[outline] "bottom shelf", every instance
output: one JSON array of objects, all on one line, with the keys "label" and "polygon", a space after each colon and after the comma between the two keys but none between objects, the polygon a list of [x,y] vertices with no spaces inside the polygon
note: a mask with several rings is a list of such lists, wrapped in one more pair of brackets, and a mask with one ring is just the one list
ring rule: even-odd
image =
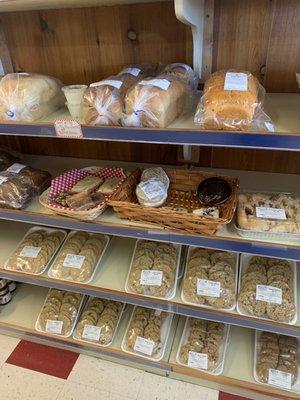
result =
[{"label": "bottom shelf", "polygon": [[288,399],[299,399],[299,393],[293,393],[274,388],[261,385],[254,381],[252,374],[253,362],[254,330],[233,326],[231,327],[230,338],[225,360],[223,375],[216,376],[178,365],[175,360],[178,346],[183,329],[185,317],[178,317],[174,318],[164,358],[160,362],[156,362],[133,355],[124,353],[121,349],[121,344],[130,315],[131,305],[125,311],[112,345],[108,347],[100,347],[91,343],[82,344],[70,338],[61,338],[35,331],[35,323],[49,288],[27,285],[19,285],[11,302],[0,309],[0,331],[6,334],[20,337],[24,339],[95,356],[108,359],[178,379],[217,389],[229,391],[257,399],[262,399],[266,396]]}]

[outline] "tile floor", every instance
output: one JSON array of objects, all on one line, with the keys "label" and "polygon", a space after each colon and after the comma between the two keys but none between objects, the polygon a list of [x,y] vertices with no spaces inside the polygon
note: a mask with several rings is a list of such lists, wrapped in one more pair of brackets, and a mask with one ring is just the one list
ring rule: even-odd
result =
[{"label": "tile floor", "polygon": [[241,400],[241,397],[231,395],[214,390],[156,375],[132,368],[120,365],[107,361],[54,348],[0,335],[0,383],[1,393],[5,393],[5,400],[30,400],[34,399],[47,400],[141,400]]}]

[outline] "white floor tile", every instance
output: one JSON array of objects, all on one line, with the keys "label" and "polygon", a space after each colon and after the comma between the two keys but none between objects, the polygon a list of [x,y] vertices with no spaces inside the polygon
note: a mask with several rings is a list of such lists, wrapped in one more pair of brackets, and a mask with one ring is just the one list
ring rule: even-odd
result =
[{"label": "white floor tile", "polygon": [[19,339],[3,335],[0,335],[0,366],[3,364],[12,352],[19,342],[20,341]]},{"label": "white floor tile", "polygon": [[55,400],[65,384],[65,380],[57,378],[18,367],[8,364],[4,364],[0,370],[0,381],[1,393],[5,394],[4,396],[5,400],[30,400],[34,399],[45,400]]},{"label": "white floor tile", "polygon": [[85,399],[96,400],[100,399],[103,400],[111,400],[110,393],[104,391],[94,386],[88,386],[81,384],[73,382],[67,381],[62,391],[58,396],[57,400],[87,400]]}]

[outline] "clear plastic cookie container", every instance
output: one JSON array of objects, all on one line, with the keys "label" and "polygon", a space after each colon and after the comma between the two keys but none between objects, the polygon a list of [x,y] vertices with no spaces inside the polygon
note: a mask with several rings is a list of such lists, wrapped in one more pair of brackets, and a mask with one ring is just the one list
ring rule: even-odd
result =
[{"label": "clear plastic cookie container", "polygon": [[184,275],[181,292],[181,299],[186,304],[218,309],[224,311],[233,311],[236,306],[236,297],[238,282],[238,270],[239,254],[223,251],[206,249],[193,246],[190,246],[188,250]]},{"label": "clear plastic cookie container", "polygon": [[109,242],[109,236],[101,234],[95,234],[84,232],[71,231],[73,232],[70,232],[63,245],[56,257],[48,272],[48,276],[55,279],[63,280],[81,283],[90,283],[93,279],[97,270],[100,266],[104,255],[107,249]]},{"label": "clear plastic cookie container", "polygon": [[78,319],[81,307],[83,306],[84,296],[80,294],[56,289],[50,289],[48,293],[43,306],[35,324],[35,329],[40,332],[56,335],[63,337],[70,337]]},{"label": "clear plastic cookie container", "polygon": [[157,310],[136,306],[134,308],[123,339],[122,342],[121,347],[124,352],[136,355],[154,361],[160,361],[164,356],[165,351],[173,317],[173,314]]},{"label": "clear plastic cookie container", "polygon": [[200,370],[214,375],[218,375],[222,374],[224,365],[226,351],[229,340],[230,325],[221,323],[188,317],[186,320],[176,356],[176,362],[181,365]]},{"label": "clear plastic cookie container", "polygon": [[102,347],[110,346],[114,339],[117,330],[126,304],[124,303],[102,299],[95,297],[90,297],[87,302],[79,318],[73,333],[73,338],[81,342],[91,342]]},{"label": "clear plastic cookie container", "polygon": [[286,260],[267,257],[254,256],[247,254],[242,254],[240,259],[239,288],[237,306],[238,314],[292,324],[295,324],[297,320],[297,273],[296,262]]},{"label": "clear plastic cookie container", "polygon": [[170,300],[175,297],[181,257],[181,245],[144,240],[137,240],[135,246],[125,285],[125,289],[127,293],[141,294],[148,297],[166,299]]},{"label": "clear plastic cookie container", "polygon": [[55,229],[39,227],[30,228],[4,265],[4,269],[21,272],[33,275],[39,275],[43,274],[51,263],[67,234],[64,230]]},{"label": "clear plastic cookie container", "polygon": [[271,386],[293,392],[300,393],[300,339],[293,337],[267,332],[255,331],[255,338],[254,357],[253,374],[254,378],[257,382],[267,386]]}]

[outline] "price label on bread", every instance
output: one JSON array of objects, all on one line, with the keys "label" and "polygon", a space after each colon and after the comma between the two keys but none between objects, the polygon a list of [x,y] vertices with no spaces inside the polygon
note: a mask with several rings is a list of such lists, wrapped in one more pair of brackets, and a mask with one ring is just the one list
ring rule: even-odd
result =
[{"label": "price label on bread", "polygon": [[292,374],[288,372],[278,370],[274,369],[269,369],[268,382],[271,385],[290,390],[292,385]]},{"label": "price label on bread", "polygon": [[282,304],[282,290],[283,289],[272,286],[262,285],[256,285],[256,300],[263,301],[271,303],[280,304],[278,305]]},{"label": "price label on bread", "polygon": [[134,350],[137,352],[150,356],[152,355],[155,343],[154,341],[138,336],[137,336],[134,347]]},{"label": "price label on bread", "polygon": [[84,327],[82,335],[83,340],[84,339],[96,341],[99,341],[101,332],[101,327],[87,324]]},{"label": "price label on bread", "polygon": [[131,67],[127,68],[125,68],[121,71],[121,75],[123,72],[124,74],[126,73],[130,74],[134,76],[138,76],[141,71],[141,69],[134,67],[129,68]]},{"label": "price label on bread", "polygon": [[207,354],[203,353],[196,352],[192,351],[189,351],[188,360],[188,366],[192,368],[194,368],[206,370],[208,369],[208,358]]},{"label": "price label on bread", "polygon": [[247,74],[243,73],[229,72],[227,72],[225,78],[224,86],[224,90],[246,91],[248,90],[248,81]]},{"label": "price label on bread", "polygon": [[280,208],[262,207],[256,207],[256,214],[257,218],[269,219],[282,220],[287,220],[285,210]]},{"label": "price label on bread", "polygon": [[197,295],[207,296],[214,297],[220,297],[221,286],[220,282],[210,280],[202,279],[197,279]]},{"label": "price label on bread", "polygon": [[162,282],[163,273],[162,271],[154,270],[142,270],[141,273],[140,284],[144,285],[157,286],[161,286]]},{"label": "price label on bread", "polygon": [[80,123],[78,121],[70,119],[59,119],[54,122],[54,126],[56,134],[57,137],[68,138],[75,138],[80,139],[78,138],[83,138],[83,134]]}]

